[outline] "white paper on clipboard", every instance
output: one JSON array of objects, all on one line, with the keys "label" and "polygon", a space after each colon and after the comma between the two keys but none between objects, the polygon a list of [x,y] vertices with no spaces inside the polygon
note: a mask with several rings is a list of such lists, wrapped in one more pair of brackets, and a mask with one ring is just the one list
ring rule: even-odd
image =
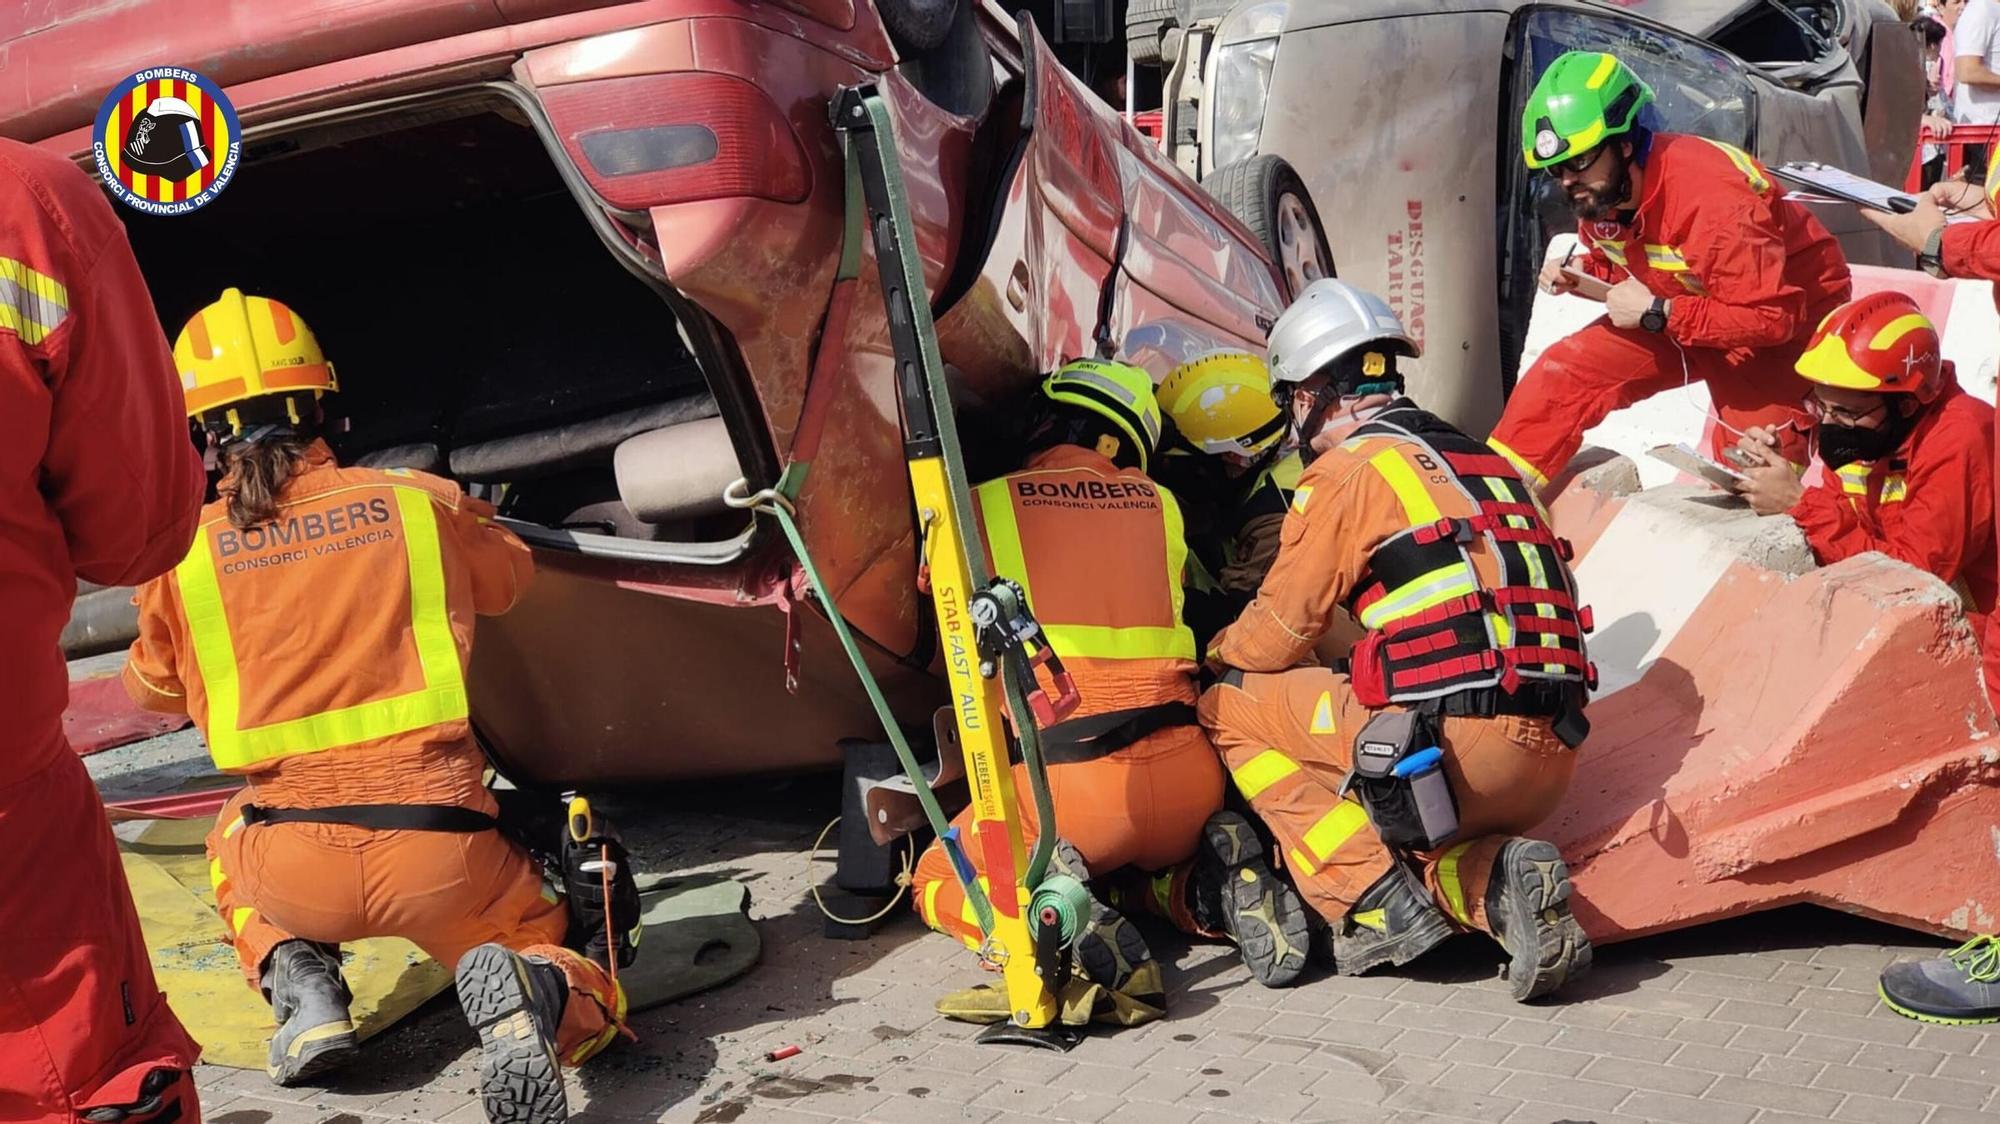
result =
[{"label": "white paper on clipboard", "polygon": [[1872,209],[1890,213],[1906,213],[1916,206],[1916,198],[1909,193],[1828,165],[1812,162],[1790,162],[1770,169],[1780,178],[1819,193]]},{"label": "white paper on clipboard", "polygon": [[1650,455],[1729,494],[1736,494],[1734,485],[1745,479],[1740,473],[1702,456],[1685,443],[1655,446],[1647,451]]}]

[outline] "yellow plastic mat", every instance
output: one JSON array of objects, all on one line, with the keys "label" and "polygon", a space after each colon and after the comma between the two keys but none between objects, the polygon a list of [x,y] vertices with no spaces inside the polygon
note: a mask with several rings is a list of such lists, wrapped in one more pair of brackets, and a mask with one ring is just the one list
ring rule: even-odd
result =
[{"label": "yellow plastic mat", "polygon": [[[150,825],[137,841],[121,844],[122,856],[159,983],[177,1017],[202,1046],[204,1063],[264,1070],[273,1022],[268,1002],[248,986],[215,908],[202,841],[213,823],[212,819],[160,822]],[[361,1039],[379,1033],[451,985],[451,974],[402,938],[378,938],[343,945],[343,974],[354,995],[351,1011]]]},{"label": "yellow plastic mat", "polygon": [[[160,986],[183,1025],[203,1047],[203,1062],[246,1069],[265,1069],[268,1039],[274,1028],[268,1003],[247,985],[214,905],[203,842],[213,819],[153,822],[135,841],[121,843],[122,857]],[[761,952],[760,937],[747,914],[748,889],[720,875],[670,877],[641,875],[640,882],[644,929],[637,963],[620,976],[632,1011],[644,1010],[726,982],[753,967]],[[350,1010],[362,1039],[380,1033],[451,985],[451,974],[404,939],[378,938],[343,945],[343,974],[355,996]]]}]

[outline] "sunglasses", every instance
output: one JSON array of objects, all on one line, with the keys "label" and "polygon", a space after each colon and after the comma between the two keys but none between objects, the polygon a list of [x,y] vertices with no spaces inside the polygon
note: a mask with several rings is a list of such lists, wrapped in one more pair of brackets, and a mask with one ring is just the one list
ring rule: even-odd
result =
[{"label": "sunglasses", "polygon": [[1607,144],[1601,144],[1589,151],[1552,164],[1545,167],[1544,171],[1553,179],[1561,179],[1566,175],[1580,175],[1589,171],[1602,157],[1611,146]]}]

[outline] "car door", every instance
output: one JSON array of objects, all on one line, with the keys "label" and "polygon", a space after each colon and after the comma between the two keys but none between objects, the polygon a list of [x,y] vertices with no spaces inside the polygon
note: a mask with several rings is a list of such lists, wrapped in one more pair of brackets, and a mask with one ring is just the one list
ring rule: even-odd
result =
[{"label": "car door", "polygon": [[1020,36],[1024,63],[1023,139],[1012,160],[978,276],[939,321],[940,348],[958,373],[958,385],[975,401],[998,402],[1026,387],[1028,379],[1074,358],[1104,355],[1143,365],[1158,379],[1186,359],[1219,348],[1262,348],[1265,333],[1284,303],[1276,272],[1254,236],[1063,67],[1029,21],[1022,21]]}]

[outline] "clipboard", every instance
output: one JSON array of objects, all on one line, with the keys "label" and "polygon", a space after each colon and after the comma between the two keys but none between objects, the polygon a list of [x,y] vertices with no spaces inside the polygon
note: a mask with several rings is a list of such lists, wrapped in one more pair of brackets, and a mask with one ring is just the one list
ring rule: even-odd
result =
[{"label": "clipboard", "polygon": [[1562,274],[1576,285],[1571,294],[1602,303],[1612,289],[1612,285],[1592,275],[1565,265],[1562,269]]},{"label": "clipboard", "polygon": [[1746,478],[1740,473],[1703,456],[1684,443],[1657,446],[1647,450],[1650,455],[1731,495],[1736,495],[1735,485]]},{"label": "clipboard", "polygon": [[1898,214],[1906,214],[1916,209],[1917,198],[1909,193],[1825,164],[1806,161],[1794,161],[1769,169],[1779,178],[1817,193],[1875,210]]}]

